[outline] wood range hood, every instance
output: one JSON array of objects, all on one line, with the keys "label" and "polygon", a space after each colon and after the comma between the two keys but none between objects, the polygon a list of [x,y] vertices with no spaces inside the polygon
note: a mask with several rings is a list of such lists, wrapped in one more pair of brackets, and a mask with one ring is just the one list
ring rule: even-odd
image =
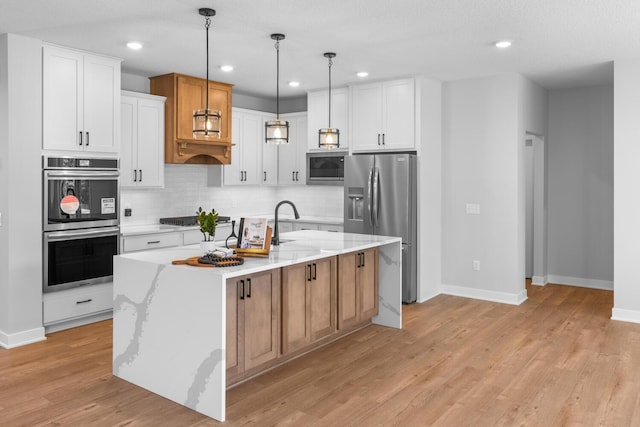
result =
[{"label": "wood range hood", "polygon": [[231,116],[232,112],[232,85],[209,80],[209,109],[220,111],[222,116],[220,138],[208,139],[201,137],[194,137],[192,116],[194,110],[201,109],[205,106],[206,100],[207,80],[175,73],[171,73],[150,78],[150,93],[166,97],[165,110],[165,163],[180,164],[219,164],[226,165],[231,164],[232,140]]}]

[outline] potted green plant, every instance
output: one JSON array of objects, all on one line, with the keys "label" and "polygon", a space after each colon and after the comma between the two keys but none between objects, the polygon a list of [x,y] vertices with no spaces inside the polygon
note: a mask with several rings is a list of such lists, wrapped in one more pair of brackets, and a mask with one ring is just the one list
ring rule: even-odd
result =
[{"label": "potted green plant", "polygon": [[215,231],[217,225],[218,213],[213,209],[209,212],[204,211],[200,206],[197,212],[197,221],[200,227],[200,230],[203,234],[203,241],[200,243],[202,255],[215,251],[214,243]]}]

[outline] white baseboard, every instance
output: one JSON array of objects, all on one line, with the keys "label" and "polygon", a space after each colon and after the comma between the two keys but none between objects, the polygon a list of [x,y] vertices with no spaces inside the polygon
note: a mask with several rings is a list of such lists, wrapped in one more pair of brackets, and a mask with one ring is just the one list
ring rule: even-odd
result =
[{"label": "white baseboard", "polygon": [[524,289],[520,292],[516,294],[472,288],[442,284],[440,289],[442,294],[464,297],[469,298],[489,301],[514,305],[519,305],[527,300],[527,296],[526,289]]},{"label": "white baseboard", "polygon": [[545,286],[548,282],[547,277],[545,276],[532,276],[531,280],[531,284],[537,286]]},{"label": "white baseboard", "polygon": [[44,327],[40,327],[29,330],[18,332],[19,333],[8,334],[0,330],[0,347],[5,347],[3,348],[9,349],[33,343],[41,341],[46,340]]},{"label": "white baseboard", "polygon": [[609,290],[613,291],[614,287],[613,285],[613,281],[598,280],[594,279],[579,278],[566,276],[554,275],[547,275],[547,283],[576,286],[588,288],[605,290]]},{"label": "white baseboard", "polygon": [[429,292],[428,294],[424,295],[419,295],[420,298],[415,302],[421,303],[425,302],[441,294],[439,293],[441,292]]},{"label": "white baseboard", "polygon": [[635,323],[640,323],[640,311],[615,308],[614,308],[613,307],[611,319],[614,320]]}]

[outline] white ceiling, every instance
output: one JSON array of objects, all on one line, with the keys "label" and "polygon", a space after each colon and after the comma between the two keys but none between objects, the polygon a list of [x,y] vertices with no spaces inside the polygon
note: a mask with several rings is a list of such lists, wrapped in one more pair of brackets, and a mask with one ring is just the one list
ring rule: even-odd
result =
[{"label": "white ceiling", "polygon": [[[276,96],[276,55],[271,33],[280,32],[286,35],[280,46],[280,95],[285,98],[304,95],[308,90],[328,87],[328,69],[324,51],[337,52],[332,71],[332,83],[335,88],[360,80],[354,74],[362,69],[369,72],[369,81],[413,75],[423,75],[444,81],[508,72],[520,73],[544,87],[551,89],[611,83],[613,78],[612,60],[640,58],[640,0],[214,0],[2,0],[0,7],[0,33],[12,33],[35,37],[49,42],[123,58],[123,72],[146,76],[175,72],[205,77],[205,19],[197,13],[199,7],[210,7],[216,10],[210,32],[210,79],[233,83],[237,92],[266,97]],[[501,39],[514,40],[512,48],[501,52],[492,43]],[[124,46],[131,39],[144,42],[143,50],[133,52]],[[223,73],[216,67],[227,63],[236,66],[232,74]],[[298,80],[302,84],[295,89],[285,85],[289,80]]]}]

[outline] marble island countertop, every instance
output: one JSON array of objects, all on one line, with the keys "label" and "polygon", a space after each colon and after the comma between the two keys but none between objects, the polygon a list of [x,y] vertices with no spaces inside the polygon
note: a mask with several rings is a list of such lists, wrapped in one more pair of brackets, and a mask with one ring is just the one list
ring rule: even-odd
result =
[{"label": "marble island countertop", "polygon": [[[209,268],[213,274],[229,278],[280,267],[360,250],[401,241],[400,237],[396,237],[305,230],[284,233],[280,234],[281,244],[277,246],[271,246],[268,257],[246,257],[243,265],[234,267],[216,268]],[[186,259],[201,254],[199,245],[183,246],[137,252],[120,255],[132,259],[166,265],[171,264],[173,260]],[[178,267],[185,269],[204,268],[183,265]]]}]

